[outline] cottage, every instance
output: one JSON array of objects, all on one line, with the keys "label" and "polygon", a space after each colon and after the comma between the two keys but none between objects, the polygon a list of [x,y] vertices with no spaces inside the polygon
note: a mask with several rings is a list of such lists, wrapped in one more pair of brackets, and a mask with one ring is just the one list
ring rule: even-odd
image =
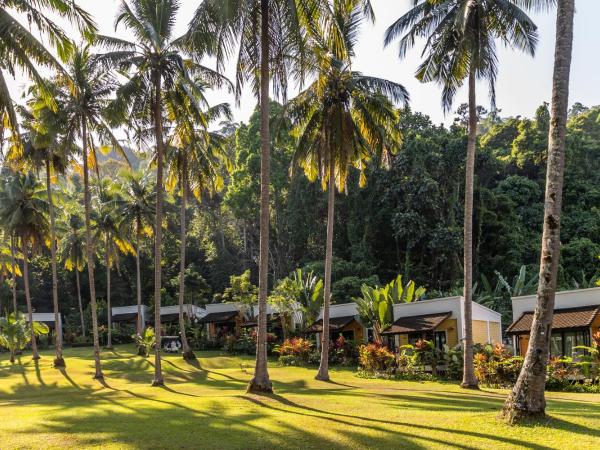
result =
[{"label": "cottage", "polygon": [[[388,343],[392,348],[415,343],[420,339],[432,340],[437,348],[442,349],[446,345],[453,347],[462,342],[465,334],[464,329],[465,324],[464,315],[464,297],[451,297],[427,300],[408,303],[394,304],[394,323],[381,334],[388,338]],[[500,314],[473,301],[472,326],[474,343],[500,343],[502,339]]]},{"label": "cottage", "polygon": [[[594,288],[557,292],[555,296],[555,304],[551,332],[551,340],[550,351],[552,356],[572,356],[574,346],[590,346],[592,334],[600,331],[600,287]],[[512,298],[512,309],[514,321],[507,330],[507,334],[512,337],[515,354],[524,356],[527,351],[534,312],[536,305],[537,297],[536,294]]]},{"label": "cottage", "polygon": [[[113,307],[111,319],[114,324],[130,323],[136,325],[138,318],[138,309],[137,305],[129,305],[127,306]],[[148,312],[148,307],[145,305],[141,305],[141,322],[143,326],[150,321],[150,316]]]},{"label": "cottage", "polygon": [[[42,323],[47,325],[52,333],[55,334],[57,331],[62,337],[63,333],[62,315],[60,313],[59,316],[58,327],[56,327],[55,322],[55,316],[53,312],[47,313],[33,313],[32,316],[34,322]],[[28,314],[23,315],[28,323],[29,319]]]},{"label": "cottage", "polygon": [[244,319],[244,315],[242,311],[237,305],[228,303],[222,303],[218,304],[210,304],[206,305],[203,315],[198,319],[197,324],[206,325],[208,338],[213,340],[223,338],[230,335],[239,336]]},{"label": "cottage", "polygon": [[[335,340],[341,335],[347,340],[358,342],[366,342],[368,339],[368,330],[360,321],[356,303],[345,303],[345,304],[330,305],[329,331],[331,340]],[[316,335],[317,345],[321,340],[321,335],[323,328],[323,312],[322,308],[318,318],[307,330],[307,333]]]}]

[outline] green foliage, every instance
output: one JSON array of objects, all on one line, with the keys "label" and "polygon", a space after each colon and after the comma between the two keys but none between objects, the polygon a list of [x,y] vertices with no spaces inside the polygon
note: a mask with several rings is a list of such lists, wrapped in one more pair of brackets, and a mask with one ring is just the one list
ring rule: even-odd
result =
[{"label": "green foliage", "polygon": [[398,275],[394,280],[382,287],[374,287],[363,284],[361,288],[362,296],[354,298],[360,316],[362,321],[365,325],[374,329],[377,342],[381,341],[381,332],[391,325],[393,321],[393,305],[399,303],[409,303],[421,299],[427,290],[423,287],[416,288],[413,280],[409,281],[405,287],[402,283],[402,275]]},{"label": "green foliage", "polygon": [[14,357],[16,352],[24,349],[32,338],[32,328],[35,335],[41,335],[48,334],[49,330],[48,326],[42,323],[34,322],[31,328],[24,315],[20,313],[16,314],[12,313],[5,317],[0,317],[0,346],[4,347],[9,350],[11,357],[11,362],[14,362]]},{"label": "green foliage", "polygon": [[377,344],[369,344],[365,345],[358,346],[359,356],[359,363],[362,369],[371,372],[386,372],[391,368],[395,360],[394,354],[390,352],[387,348]]},{"label": "green foliage", "polygon": [[258,300],[258,287],[253,284],[250,279],[250,270],[247,270],[240,275],[232,275],[230,278],[230,285],[224,291],[220,297],[221,302],[234,303],[249,306],[256,304]]},{"label": "green foliage", "polygon": [[132,335],[133,340],[139,348],[143,350],[144,357],[148,357],[151,351],[154,347],[156,343],[156,336],[153,327],[148,327],[144,329],[143,334],[136,334]]}]

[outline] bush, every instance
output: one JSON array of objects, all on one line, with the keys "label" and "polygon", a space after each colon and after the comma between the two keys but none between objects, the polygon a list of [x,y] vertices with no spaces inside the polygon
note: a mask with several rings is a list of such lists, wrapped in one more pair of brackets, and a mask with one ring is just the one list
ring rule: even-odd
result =
[{"label": "bush", "polygon": [[512,356],[503,345],[497,344],[494,346],[488,344],[481,349],[474,357],[475,374],[480,384],[491,387],[502,388],[510,388],[515,383],[517,379],[523,364],[523,358],[519,356]]},{"label": "bush", "polygon": [[393,353],[389,351],[387,347],[381,345],[376,343],[372,343],[370,344],[362,345],[358,347],[359,359],[359,364],[362,369],[367,372],[387,372],[393,369],[395,358]]}]

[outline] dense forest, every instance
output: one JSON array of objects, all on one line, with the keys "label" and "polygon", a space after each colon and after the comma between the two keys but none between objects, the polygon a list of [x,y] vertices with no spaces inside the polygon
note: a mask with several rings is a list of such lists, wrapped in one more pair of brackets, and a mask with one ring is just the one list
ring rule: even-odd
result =
[{"label": "dense forest", "polygon": [[[366,170],[367,186],[359,188],[358,173],[353,173],[346,192],[338,196],[334,243],[333,302],[349,302],[358,293],[362,283],[386,283],[399,273],[428,288],[427,297],[461,293],[462,286],[462,224],[463,180],[466,137],[466,107],[457,110],[453,126],[434,125],[427,116],[407,109],[401,111],[402,144],[386,169],[374,164]],[[541,105],[533,118],[515,117],[503,118],[480,107],[479,150],[476,165],[474,232],[474,278],[478,282],[475,298],[487,296],[501,276],[511,281],[525,265],[528,279],[537,277],[542,220],[549,113],[547,104]],[[250,269],[254,281],[257,275],[259,229],[258,218],[260,157],[259,117],[256,112],[246,124],[222,123],[232,163],[224,175],[225,185],[218,193],[190,202],[188,210],[186,301],[198,304],[210,302],[229,284],[229,278]],[[300,266],[321,275],[323,268],[327,200],[319,182],[310,183],[301,171],[292,167],[293,141],[279,105],[272,104],[273,141],[272,146],[270,274],[271,285]],[[588,108],[576,103],[569,113],[560,289],[592,286],[600,271],[600,107]],[[179,200],[175,195],[166,205],[163,263],[163,305],[176,304],[179,260]],[[32,261],[32,300],[36,311],[52,311],[49,251],[45,250]],[[135,304],[135,257],[122,254],[112,279],[112,302],[114,306]],[[68,323],[78,324],[75,275],[62,264],[59,269],[60,305]],[[146,237],[141,244],[143,303],[153,305],[153,278],[152,239]],[[117,178],[124,162],[110,154],[99,161],[102,178]],[[97,282],[100,305],[105,291],[105,270],[99,255]],[[0,296],[2,310],[12,301],[9,282],[4,282]],[[129,159],[134,166],[143,166],[146,158],[133,152]],[[81,189],[77,173],[69,174],[72,189]],[[88,292],[87,277],[81,276],[81,291],[85,299]]]}]

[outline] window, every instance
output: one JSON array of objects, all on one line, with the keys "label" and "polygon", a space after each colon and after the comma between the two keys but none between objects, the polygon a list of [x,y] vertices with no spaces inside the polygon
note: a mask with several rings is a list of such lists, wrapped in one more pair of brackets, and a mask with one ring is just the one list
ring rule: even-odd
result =
[{"label": "window", "polygon": [[550,346],[551,356],[559,357],[562,356],[573,356],[573,348],[579,346],[590,346],[590,338],[588,330],[576,330],[574,331],[553,331],[552,333]]},{"label": "window", "polygon": [[434,334],[434,344],[437,349],[442,350],[444,349],[444,345],[446,345],[447,341],[446,331],[436,331]]}]

